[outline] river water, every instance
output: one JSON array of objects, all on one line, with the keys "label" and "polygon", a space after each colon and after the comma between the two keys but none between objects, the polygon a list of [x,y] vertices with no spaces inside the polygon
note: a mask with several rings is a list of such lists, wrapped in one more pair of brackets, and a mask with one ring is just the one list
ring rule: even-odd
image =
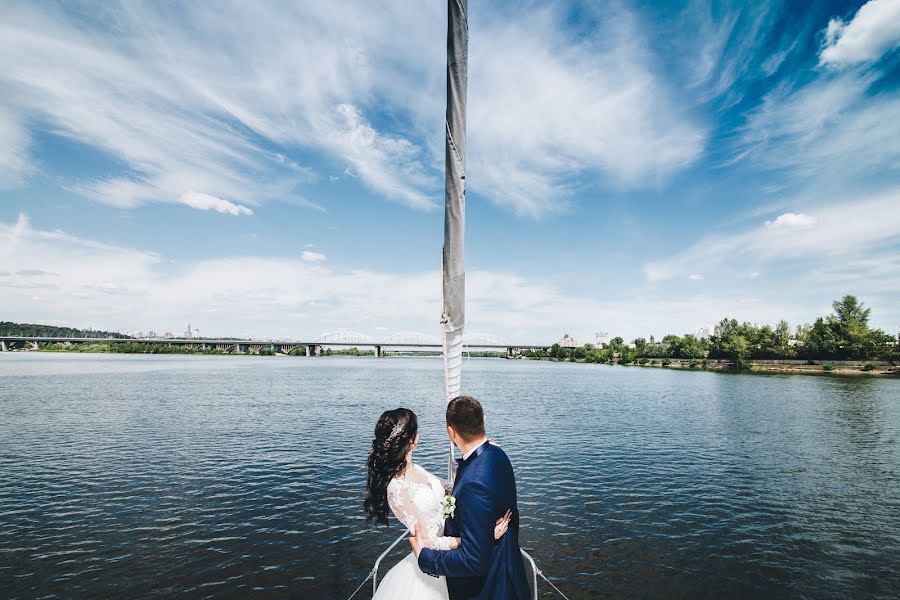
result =
[{"label": "river water", "polygon": [[[434,359],[215,357],[11,353],[0,356],[0,598],[346,598],[366,576],[376,557],[401,531],[395,522],[389,530],[367,526],[361,508],[365,479],[364,464],[375,421],[382,410],[404,405],[419,413],[422,437],[416,461],[439,474],[445,466],[441,361]],[[509,454],[518,475],[523,544],[544,572],[571,598],[894,598],[900,595],[900,381],[869,378],[739,375],[600,365],[473,359],[465,365],[464,390],[485,402],[489,432]],[[388,558],[391,565],[407,551],[403,546]],[[553,597],[549,585],[541,583],[541,598]],[[367,586],[356,597],[369,598]]]}]

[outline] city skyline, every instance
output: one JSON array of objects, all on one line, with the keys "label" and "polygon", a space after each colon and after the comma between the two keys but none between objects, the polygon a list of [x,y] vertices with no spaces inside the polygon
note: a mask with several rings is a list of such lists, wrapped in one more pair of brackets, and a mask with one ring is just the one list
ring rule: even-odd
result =
[{"label": "city skyline", "polygon": [[[349,2],[290,6],[262,2],[217,7],[12,3],[0,28],[0,319],[122,331],[177,331],[188,320],[205,334],[293,337],[343,329],[374,336],[406,330],[438,335],[443,182],[444,4],[389,2],[378,8]],[[599,330],[627,339],[696,332],[725,317],[760,323],[807,323],[829,312],[832,300],[854,293],[872,309],[872,325],[894,335],[900,321],[900,1],[873,0],[794,6],[787,2],[624,4],[601,8],[590,2],[476,3],[471,8],[467,262],[468,327],[513,340],[556,340],[565,332],[589,342]]]}]

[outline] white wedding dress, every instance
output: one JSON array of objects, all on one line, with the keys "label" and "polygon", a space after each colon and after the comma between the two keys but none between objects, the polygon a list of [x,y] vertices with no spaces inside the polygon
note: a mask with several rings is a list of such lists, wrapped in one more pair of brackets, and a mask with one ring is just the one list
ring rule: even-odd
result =
[{"label": "white wedding dress", "polygon": [[[452,538],[442,536],[444,523],[442,501],[445,495],[443,484],[438,478],[416,464],[411,464],[403,475],[392,479],[387,488],[388,502],[393,513],[412,533],[418,523],[425,547],[442,550],[450,549]],[[379,585],[373,600],[448,600],[449,596],[445,578],[428,576],[419,570],[415,554],[411,553],[387,573]]]}]

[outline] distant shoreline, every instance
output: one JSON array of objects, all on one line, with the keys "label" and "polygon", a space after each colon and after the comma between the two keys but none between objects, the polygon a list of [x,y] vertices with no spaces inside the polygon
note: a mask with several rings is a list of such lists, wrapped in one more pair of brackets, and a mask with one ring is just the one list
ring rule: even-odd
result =
[{"label": "distant shoreline", "polygon": [[[536,357],[518,356],[510,360],[524,360],[589,364],[603,364],[637,368],[657,368],[691,371],[713,371],[722,372],[784,374],[889,377],[900,377],[900,366],[894,365],[889,361],[859,361],[795,360],[791,361],[761,360],[749,361],[749,368],[737,369],[732,362],[724,360],[680,359],[649,359],[643,364],[636,362],[625,364],[620,362],[590,363],[583,359],[562,359],[547,357]],[[147,354],[213,356],[299,356],[261,352],[225,352],[217,350],[196,350],[180,347],[156,347],[156,352],[142,351],[121,352],[99,345],[89,349],[70,346],[64,348],[41,348],[37,350],[15,350],[10,352],[22,352],[92,354]],[[374,352],[351,349],[326,352],[324,356],[374,357]],[[423,357],[441,356],[433,353],[402,354],[388,353],[384,358]],[[504,354],[482,352],[469,355],[475,358],[506,358]]]}]

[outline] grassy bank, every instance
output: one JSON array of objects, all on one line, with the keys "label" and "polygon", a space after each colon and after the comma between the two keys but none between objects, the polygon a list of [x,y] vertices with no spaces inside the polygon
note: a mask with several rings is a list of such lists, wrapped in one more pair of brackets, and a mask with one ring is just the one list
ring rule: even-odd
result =
[{"label": "grassy bank", "polygon": [[814,360],[798,361],[748,361],[739,367],[733,362],[725,360],[693,359],[651,359],[647,358],[633,359],[612,359],[601,361],[570,357],[566,358],[527,356],[518,357],[527,360],[541,360],[555,362],[594,363],[646,368],[660,368],[695,371],[709,371],[755,373],[767,373],[862,376],[900,376],[900,365],[887,361],[818,361]]}]

